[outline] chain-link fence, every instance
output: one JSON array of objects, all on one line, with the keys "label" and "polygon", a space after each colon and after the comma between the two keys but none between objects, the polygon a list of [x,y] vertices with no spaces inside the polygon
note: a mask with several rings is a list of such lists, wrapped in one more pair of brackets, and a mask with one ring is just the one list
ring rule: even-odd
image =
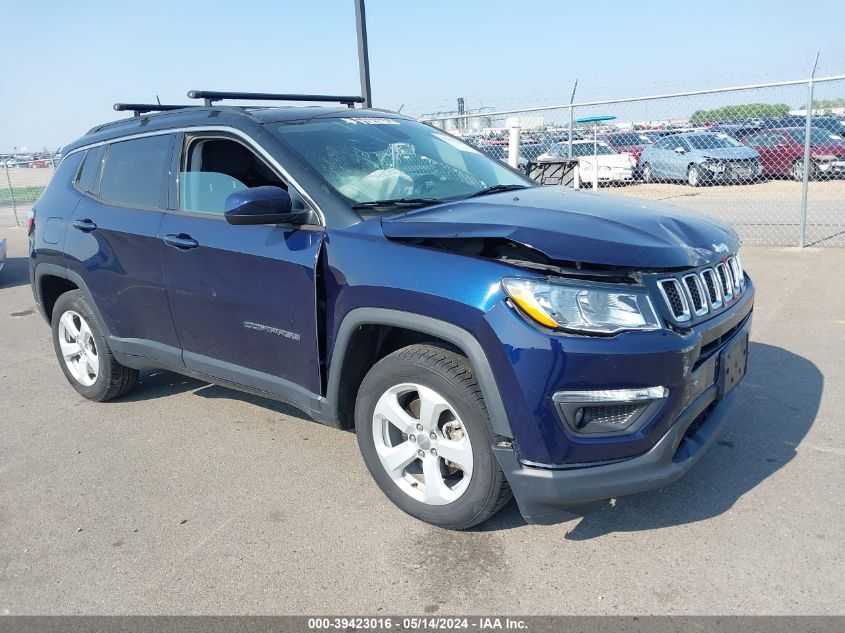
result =
[{"label": "chain-link fence", "polygon": [[[462,137],[492,157],[509,162],[509,146],[519,150],[510,154],[510,163],[522,168],[550,163],[572,165],[575,186],[602,188],[616,194],[666,201],[729,221],[747,244],[786,246],[845,246],[845,75],[805,80],[631,98],[517,109],[468,113],[459,111],[421,119]],[[807,103],[812,98],[812,117],[807,116]]]},{"label": "chain-link fence", "polygon": [[28,212],[49,183],[59,158],[57,155],[44,155],[28,156],[8,155],[0,156],[0,227],[18,226],[25,225]]}]

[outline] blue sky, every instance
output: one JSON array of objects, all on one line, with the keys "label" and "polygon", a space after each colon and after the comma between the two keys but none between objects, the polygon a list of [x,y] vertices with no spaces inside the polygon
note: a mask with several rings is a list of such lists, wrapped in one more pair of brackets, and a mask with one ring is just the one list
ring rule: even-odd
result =
[{"label": "blue sky", "polygon": [[[631,2],[498,1],[367,0],[374,104],[416,115],[453,106],[455,97],[465,96],[471,105],[528,106],[567,101],[573,78],[579,78],[579,99],[605,98],[804,77],[815,50],[822,50],[819,74],[845,74],[842,22],[839,2],[816,6],[777,1]],[[0,3],[4,59],[0,67],[0,152],[23,146],[33,149],[67,143],[97,123],[117,118],[110,106],[117,101],[185,102],[185,92],[191,88],[253,91],[358,93],[358,82],[353,0],[238,2],[179,0],[45,2],[31,0]]]}]

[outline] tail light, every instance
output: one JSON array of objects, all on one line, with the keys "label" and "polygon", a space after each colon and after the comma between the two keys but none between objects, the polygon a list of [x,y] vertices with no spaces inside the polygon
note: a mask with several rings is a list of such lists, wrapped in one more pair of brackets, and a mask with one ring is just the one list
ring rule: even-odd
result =
[{"label": "tail light", "polygon": [[27,236],[29,237],[33,235],[35,228],[35,210],[31,209],[28,213],[27,218]]}]

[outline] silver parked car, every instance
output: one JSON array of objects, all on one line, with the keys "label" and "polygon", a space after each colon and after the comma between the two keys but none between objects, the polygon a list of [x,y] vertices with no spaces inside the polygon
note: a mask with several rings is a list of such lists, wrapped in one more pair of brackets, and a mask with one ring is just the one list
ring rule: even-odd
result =
[{"label": "silver parked car", "polygon": [[647,182],[659,180],[686,180],[690,186],[698,186],[714,182],[750,182],[760,177],[762,173],[760,156],[757,151],[740,143],[726,134],[720,133],[694,132],[666,136],[644,149],[640,157],[640,166],[643,178]]}]

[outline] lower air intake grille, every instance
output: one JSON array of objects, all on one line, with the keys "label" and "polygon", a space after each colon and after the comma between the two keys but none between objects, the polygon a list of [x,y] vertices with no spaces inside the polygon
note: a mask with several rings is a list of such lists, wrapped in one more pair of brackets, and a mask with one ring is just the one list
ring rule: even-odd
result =
[{"label": "lower air intake grille", "polygon": [[644,406],[640,404],[629,404],[625,405],[597,406],[588,406],[583,408],[583,417],[579,426],[583,426],[591,422],[614,425],[625,425],[633,415],[635,415]]}]

